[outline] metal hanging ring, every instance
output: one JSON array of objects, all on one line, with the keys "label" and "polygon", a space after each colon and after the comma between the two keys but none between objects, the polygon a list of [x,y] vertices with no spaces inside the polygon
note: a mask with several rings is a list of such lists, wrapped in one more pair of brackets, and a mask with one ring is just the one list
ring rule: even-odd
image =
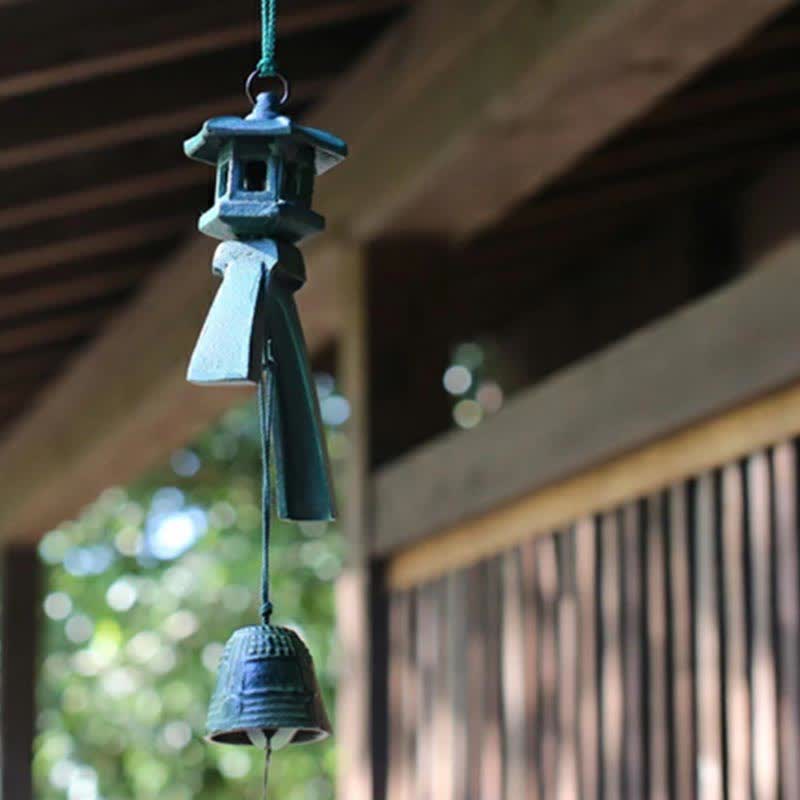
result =
[{"label": "metal hanging ring", "polygon": [[[282,94],[277,104],[281,106],[286,104],[291,96],[291,92],[289,80],[281,73],[276,72],[273,75],[265,77],[278,79],[282,86]],[[248,77],[245,84],[245,92],[251,104],[255,106],[256,100],[252,92],[254,82],[259,76],[259,70],[255,69]]]}]

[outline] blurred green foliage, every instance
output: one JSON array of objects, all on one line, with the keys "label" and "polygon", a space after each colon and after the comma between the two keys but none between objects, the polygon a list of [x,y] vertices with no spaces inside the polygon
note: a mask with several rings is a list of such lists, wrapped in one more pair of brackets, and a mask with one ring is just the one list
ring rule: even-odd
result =
[{"label": "blurred green foliage", "polygon": [[[165,800],[261,798],[263,753],[254,748],[211,745],[203,741],[205,716],[223,643],[236,628],[257,621],[260,560],[260,470],[257,419],[253,406],[231,412],[190,449],[175,454],[170,465],[130,488],[109,490],[77,519],[48,534],[39,547],[48,578],[43,598],[44,637],[39,684],[40,716],[34,763],[38,796],[44,800],[125,800],[141,798]],[[272,591],[276,623],[296,627],[311,648],[330,714],[334,711],[335,662],[333,584],[342,564],[342,541],[333,527],[275,523],[272,536]],[[322,744],[286,748],[273,756],[269,795],[282,800],[322,800],[333,796],[335,756],[331,739]],[[347,451],[343,433],[329,431],[334,469]]]}]

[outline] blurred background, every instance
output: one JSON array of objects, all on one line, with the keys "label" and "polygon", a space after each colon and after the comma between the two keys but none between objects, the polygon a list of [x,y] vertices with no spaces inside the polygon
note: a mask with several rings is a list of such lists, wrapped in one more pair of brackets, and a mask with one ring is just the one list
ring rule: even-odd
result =
[{"label": "blurred background", "polygon": [[[206,714],[223,645],[235,629],[258,620],[261,552],[260,440],[254,404],[233,410],[201,438],[173,454],[169,464],[128,487],[108,489],[74,521],[68,521],[42,538],[38,553],[44,565],[42,611],[43,616],[38,720],[34,754],[37,797],[83,800],[160,796],[166,799],[262,797],[264,755],[254,748],[212,747],[204,742]],[[312,650],[328,708],[333,708],[337,672],[333,585],[342,567],[343,541],[335,525],[275,523],[272,538],[272,571],[277,623],[297,629]],[[290,748],[273,758],[272,787],[276,797],[321,800],[334,796],[335,745],[332,739],[317,747]],[[332,462],[340,475],[348,444],[340,428],[347,418],[347,402],[335,392],[331,375],[317,376],[326,418]]]}]

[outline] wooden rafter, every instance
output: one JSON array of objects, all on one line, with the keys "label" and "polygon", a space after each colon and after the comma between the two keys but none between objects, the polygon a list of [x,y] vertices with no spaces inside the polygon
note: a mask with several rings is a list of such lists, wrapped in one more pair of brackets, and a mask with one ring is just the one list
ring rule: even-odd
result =
[{"label": "wooden rafter", "polygon": [[[0,100],[57,88],[117,74],[151,67],[255,42],[258,36],[258,27],[251,21],[176,37],[153,45],[143,46],[52,66],[46,66],[0,77]],[[282,14],[280,31],[282,36],[287,36],[316,27],[352,21],[364,16],[378,14],[404,5],[410,0],[328,0],[315,6],[294,8],[290,5]]]},{"label": "wooden rafter", "polygon": [[0,323],[28,314],[40,314],[89,301],[100,302],[104,297],[111,296],[132,288],[148,270],[147,265],[137,265],[131,267],[109,270],[98,273],[69,278],[22,291],[5,293],[0,298]]},{"label": "wooden rafter", "polygon": [[314,117],[348,136],[359,163],[320,187],[320,200],[331,218],[364,239],[388,232],[423,232],[464,238],[487,227],[572,165],[580,156],[629,123],[716,56],[728,50],[790,3],[770,0],[745,0],[733,9],[723,0],[678,0],[666,6],[657,0],[565,2],[555,12],[522,0],[473,0],[467,14],[461,1],[422,3],[380,46]]},{"label": "wooden rafter", "polygon": [[201,184],[210,180],[209,171],[199,166],[188,164],[168,170],[134,177],[107,185],[51,196],[46,204],[38,201],[22,205],[0,209],[0,232],[58,218],[80,214],[117,204],[124,203],[179,189]]},{"label": "wooden rafter", "polygon": [[67,263],[92,256],[107,255],[129,248],[134,248],[151,241],[160,241],[175,237],[187,229],[187,220],[183,215],[133,224],[122,227],[26,250],[19,251],[3,257],[0,263],[0,277],[7,277],[35,271],[61,263]]}]

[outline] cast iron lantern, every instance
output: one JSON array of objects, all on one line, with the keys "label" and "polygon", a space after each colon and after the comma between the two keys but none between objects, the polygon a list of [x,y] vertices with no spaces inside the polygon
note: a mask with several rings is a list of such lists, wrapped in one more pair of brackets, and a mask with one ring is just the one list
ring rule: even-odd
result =
[{"label": "cast iron lantern", "polygon": [[243,119],[236,117],[221,117],[208,120],[198,134],[185,143],[184,148],[188,157],[216,166],[217,176],[214,205],[200,217],[199,230],[216,239],[260,239],[271,238],[295,242],[324,229],[324,218],[311,209],[315,176],[337,165],[347,154],[346,144],[340,139],[320,130],[299,125],[280,113],[278,95],[267,93],[259,95],[251,113]]}]

